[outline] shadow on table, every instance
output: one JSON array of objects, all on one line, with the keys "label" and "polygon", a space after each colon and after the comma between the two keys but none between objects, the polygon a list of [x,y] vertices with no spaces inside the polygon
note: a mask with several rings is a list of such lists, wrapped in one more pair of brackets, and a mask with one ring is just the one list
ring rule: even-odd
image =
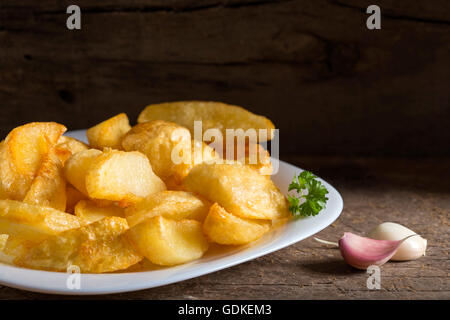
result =
[{"label": "shadow on table", "polygon": [[313,262],[300,265],[302,266],[300,267],[308,270],[308,271],[316,273],[323,274],[341,275],[354,273],[365,272],[362,270],[358,270],[349,266],[341,259],[329,259],[331,260]]}]

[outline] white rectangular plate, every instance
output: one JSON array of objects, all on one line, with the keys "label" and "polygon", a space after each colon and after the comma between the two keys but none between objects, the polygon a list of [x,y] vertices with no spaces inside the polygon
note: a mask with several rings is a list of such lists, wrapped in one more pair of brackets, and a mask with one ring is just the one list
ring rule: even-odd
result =
[{"label": "white rectangular plate", "polygon": [[[286,225],[271,232],[256,242],[250,245],[219,252],[209,253],[197,261],[179,266],[149,271],[129,273],[99,274],[81,274],[80,290],[69,289],[67,285],[68,274],[62,273],[32,270],[6,265],[0,263],[0,284],[29,291],[57,294],[80,295],[108,294],[133,291],[161,286],[197,277],[230,267],[262,256],[286,247],[311,236],[325,228],[337,219],[343,208],[343,201],[336,189],[326,182],[321,180],[329,191],[327,206],[318,216],[290,221]],[[293,176],[303,170],[285,162],[279,160],[279,172],[271,178],[285,195]],[[86,142],[85,130],[68,132],[68,135]]]}]

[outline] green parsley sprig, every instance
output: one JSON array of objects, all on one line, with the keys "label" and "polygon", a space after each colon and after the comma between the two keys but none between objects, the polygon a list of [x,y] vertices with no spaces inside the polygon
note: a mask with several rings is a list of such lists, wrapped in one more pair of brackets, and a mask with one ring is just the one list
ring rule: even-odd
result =
[{"label": "green parsley sprig", "polygon": [[[289,186],[288,191],[295,190],[297,194],[292,196],[288,194],[289,208],[294,218],[297,218],[317,215],[320,211],[326,207],[327,197],[328,191],[325,187],[317,178],[314,174],[308,171],[303,171],[298,176],[294,176],[293,180]],[[302,203],[301,200],[305,200]]]}]

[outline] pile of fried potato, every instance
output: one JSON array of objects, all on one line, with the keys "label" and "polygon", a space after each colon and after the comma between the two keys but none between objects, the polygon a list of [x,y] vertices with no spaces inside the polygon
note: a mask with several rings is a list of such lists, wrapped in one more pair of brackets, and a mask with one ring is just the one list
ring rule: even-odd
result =
[{"label": "pile of fried potato", "polygon": [[[275,129],[271,121],[239,107],[213,102],[188,101],[148,106],[140,115],[136,126],[131,127],[127,116],[122,113],[99,124],[87,131],[88,144],[63,135],[67,127],[53,122],[29,123],[13,129],[0,144],[0,262],[28,268],[63,272],[75,265],[84,273],[100,273],[129,270],[145,262],[163,266],[178,265],[201,258],[211,243],[223,245],[244,245],[256,240],[271,230],[273,224],[289,217],[288,202],[268,176],[272,170],[269,153],[260,145],[254,146],[246,145],[244,158],[222,161],[220,154],[207,144],[193,139],[193,120],[201,120],[204,124],[203,129],[216,128],[224,132],[228,128]],[[245,161],[251,154],[255,149],[258,154],[257,163],[250,164]],[[184,162],[173,162],[174,151]],[[200,153],[191,152],[196,148],[201,149]]]}]

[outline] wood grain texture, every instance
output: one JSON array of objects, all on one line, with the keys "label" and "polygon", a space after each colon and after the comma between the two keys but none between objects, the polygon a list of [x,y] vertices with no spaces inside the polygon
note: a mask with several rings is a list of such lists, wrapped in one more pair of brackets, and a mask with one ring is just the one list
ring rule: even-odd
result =
[{"label": "wood grain texture", "polygon": [[[450,299],[449,225],[450,211],[450,158],[440,158],[418,161],[403,159],[391,159],[294,157],[287,160],[301,167],[312,170],[333,184],[340,192],[344,200],[344,211],[337,221],[316,236],[324,239],[336,241],[346,231],[363,234],[381,222],[392,221],[406,225],[428,240],[427,255],[415,261],[388,263],[381,267],[381,290],[369,290],[366,286],[368,274],[354,269],[344,263],[338,250],[316,242],[311,238],[261,258],[215,273],[179,283],[152,289],[129,293],[101,296],[107,299]],[[0,299],[80,299],[72,297],[36,294],[0,286]],[[83,297],[87,299],[97,299],[100,297]]]},{"label": "wood grain texture", "polygon": [[81,0],[76,2],[82,8],[82,31],[68,31],[65,26],[67,1],[42,0],[38,4],[22,0],[2,0],[0,6],[0,134],[4,135],[15,126],[25,122],[51,120],[62,122],[72,129],[85,128],[125,110],[133,120],[148,103],[186,99],[216,100],[245,106],[252,111],[269,116],[280,129],[281,141],[280,152],[284,155],[302,154],[329,155],[400,155],[409,156],[450,155],[450,105],[449,101],[450,69],[450,17],[449,2],[444,0],[429,1],[417,0],[404,3],[392,0],[377,1],[382,9],[382,30],[368,31],[365,26],[367,1],[341,0],[284,0],[232,0],[105,1]]},{"label": "wood grain texture", "polygon": [[[393,221],[405,224],[428,239],[427,256],[413,262],[389,263],[382,267],[382,290],[375,291],[366,289],[367,274],[353,270],[342,261],[339,252],[308,239],[278,252],[226,270],[176,284],[138,292],[106,296],[110,299],[450,299],[449,228],[450,200],[450,158],[444,157],[425,160],[355,158],[350,155],[407,156],[449,156],[450,126],[450,2],[446,0],[376,1],[382,10],[382,30],[368,31],[365,27],[365,8],[373,1],[345,0],[152,0],[77,0],[82,10],[82,31],[67,31],[65,8],[73,1],[40,0],[39,4],[24,0],[1,0],[0,5],[0,135],[4,135],[15,126],[30,121],[58,121],[73,129],[87,128],[119,112],[127,112],[132,120],[149,103],[187,99],[217,100],[245,106],[252,111],[270,117],[280,129],[281,141],[280,150],[285,159],[303,168],[312,170],[331,182],[342,194],[345,204],[343,215],[331,226],[317,235],[323,239],[336,240],[346,231],[362,234],[382,221]],[[0,299],[69,299],[73,298],[31,293],[0,286]],[[344,157],[306,157],[298,155],[340,155]]]}]

